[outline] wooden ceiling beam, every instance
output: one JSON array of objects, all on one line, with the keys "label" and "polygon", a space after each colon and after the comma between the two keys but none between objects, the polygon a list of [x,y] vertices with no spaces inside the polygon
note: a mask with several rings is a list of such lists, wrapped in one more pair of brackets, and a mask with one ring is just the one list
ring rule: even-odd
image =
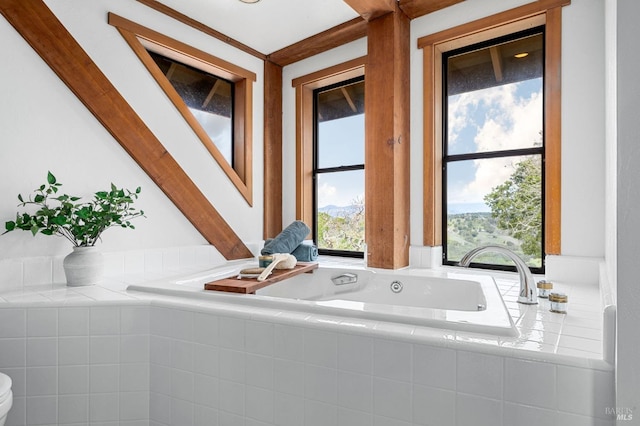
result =
[{"label": "wooden ceiling beam", "polygon": [[365,21],[370,21],[386,14],[394,11],[396,0],[342,0],[346,3],[360,15]]},{"label": "wooden ceiling beam", "polygon": [[465,0],[399,0],[399,7],[410,19],[414,19],[461,2]]},{"label": "wooden ceiling beam", "polygon": [[139,2],[182,23],[198,30],[208,35],[237,48],[240,50],[265,61],[266,55],[220,32],[165,5],[155,0],[136,0]]},{"label": "wooden ceiling beam", "polygon": [[367,21],[359,17],[339,25],[272,53],[268,56],[268,60],[275,64],[283,67],[326,51],[350,42],[363,38],[367,35]]}]

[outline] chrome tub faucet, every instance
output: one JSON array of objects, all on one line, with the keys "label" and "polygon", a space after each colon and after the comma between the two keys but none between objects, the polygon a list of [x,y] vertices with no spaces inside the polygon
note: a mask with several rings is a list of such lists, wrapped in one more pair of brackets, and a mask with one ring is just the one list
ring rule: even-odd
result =
[{"label": "chrome tub faucet", "polygon": [[488,245],[479,247],[472,250],[465,254],[459,262],[459,265],[468,268],[472,259],[481,254],[490,252],[502,254],[512,260],[519,275],[520,283],[520,289],[518,302],[524,304],[537,304],[537,295],[536,284],[532,274],[529,268],[523,260],[516,254],[510,250],[499,246]]}]

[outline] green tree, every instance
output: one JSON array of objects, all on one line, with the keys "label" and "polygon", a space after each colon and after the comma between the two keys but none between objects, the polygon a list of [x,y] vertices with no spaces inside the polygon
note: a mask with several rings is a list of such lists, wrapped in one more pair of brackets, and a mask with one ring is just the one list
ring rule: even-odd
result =
[{"label": "green tree", "polygon": [[317,218],[318,236],[318,247],[328,249],[354,251],[362,251],[364,248],[364,199],[358,197],[351,203],[349,212],[338,216],[332,216],[323,212],[319,212]]},{"label": "green tree", "polygon": [[516,164],[514,171],[507,181],[493,188],[490,193],[485,196],[484,200],[491,209],[493,217],[497,220],[498,228],[505,230],[512,236],[521,241],[522,252],[537,258],[541,258],[542,225],[541,180],[541,158],[536,156],[528,158]]}]

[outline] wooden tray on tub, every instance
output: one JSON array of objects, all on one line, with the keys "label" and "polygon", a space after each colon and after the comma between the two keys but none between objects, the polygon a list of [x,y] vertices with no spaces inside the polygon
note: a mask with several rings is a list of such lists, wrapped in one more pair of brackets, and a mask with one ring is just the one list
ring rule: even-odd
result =
[{"label": "wooden tray on tub", "polygon": [[254,278],[237,278],[237,274],[231,277],[221,279],[204,284],[204,290],[211,290],[247,294],[255,294],[256,291],[267,286],[303,273],[312,273],[314,269],[318,269],[318,263],[314,262],[298,262],[296,266],[292,269],[274,269],[271,275],[266,280],[261,282]]}]

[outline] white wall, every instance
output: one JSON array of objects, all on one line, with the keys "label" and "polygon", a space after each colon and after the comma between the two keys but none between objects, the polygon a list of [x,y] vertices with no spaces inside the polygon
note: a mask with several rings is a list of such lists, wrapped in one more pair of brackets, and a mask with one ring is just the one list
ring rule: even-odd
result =
[{"label": "white wall", "polygon": [[616,85],[617,131],[615,144],[617,151],[617,246],[615,256],[611,261],[617,263],[618,341],[617,346],[617,408],[633,410],[633,420],[617,423],[628,425],[640,425],[640,388],[640,366],[637,361],[640,351],[640,334],[637,329],[640,322],[640,287],[637,280],[640,275],[640,265],[638,258],[640,251],[640,223],[637,218],[640,207],[640,169],[638,165],[640,161],[640,123],[638,119],[638,111],[640,107],[640,59],[635,55],[628,53],[637,51],[637,41],[640,34],[636,20],[640,14],[640,3],[632,0],[618,0],[607,11],[615,12],[616,50]]},{"label": "white wall", "polygon": [[[262,236],[262,146],[263,62],[135,2],[57,0],[46,3],[99,67],[240,237],[245,241],[259,241]],[[0,18],[0,43],[11,58],[0,70],[0,90],[3,101],[0,105],[0,136],[2,151],[0,158],[0,221],[10,220],[15,216],[18,193],[26,194],[45,181],[47,170],[52,170],[68,193],[87,196],[100,189],[107,189],[110,182],[129,188],[143,187],[139,205],[149,218],[137,220],[136,231],[113,229],[104,234],[103,250],[109,251],[206,244],[204,239],[39,57],[4,19]],[[247,204],[116,30],[106,23],[109,10],[115,13],[255,72],[259,78],[254,87],[253,145],[254,161],[254,207]],[[28,233],[15,232],[0,237],[0,259],[27,256],[60,255],[70,251],[70,245],[61,239],[41,236],[32,239]]]},{"label": "white wall", "polygon": [[617,116],[617,72],[616,59],[617,54],[616,21],[617,0],[605,0],[605,90],[606,96],[605,100],[606,152],[605,195],[605,257],[607,278],[613,293],[613,297],[615,301],[617,271],[616,266],[616,240],[617,220],[616,214],[617,198]]},{"label": "white wall", "polygon": [[[562,134],[563,143],[562,182],[562,254],[572,256],[604,257],[605,152],[604,147],[604,8],[600,0],[580,0],[563,9],[563,41],[562,64],[563,71]],[[417,38],[525,4],[528,0],[469,0],[411,21],[411,219],[411,245],[422,246],[423,224],[422,114],[422,50],[417,48]],[[293,78],[366,54],[365,39],[287,67],[284,71],[284,128],[283,157],[284,205],[283,214],[285,223],[294,219],[295,213],[295,156],[295,91],[290,87]]]}]

